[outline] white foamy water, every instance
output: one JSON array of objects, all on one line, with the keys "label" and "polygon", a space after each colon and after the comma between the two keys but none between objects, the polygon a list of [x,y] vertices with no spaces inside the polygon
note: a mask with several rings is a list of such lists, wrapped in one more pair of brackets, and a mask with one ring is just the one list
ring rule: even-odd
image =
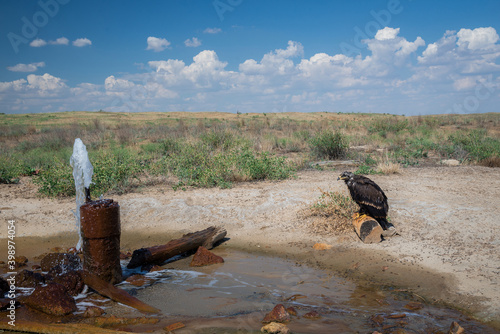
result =
[{"label": "white foamy water", "polygon": [[80,138],[76,138],[73,149],[73,153],[70,159],[70,164],[73,168],[73,175],[75,183],[76,195],[76,209],[74,213],[79,236],[79,240],[76,247],[77,251],[81,251],[82,245],[82,238],[80,228],[80,206],[85,203],[85,188],[89,188],[92,180],[93,171],[93,167],[88,157],[88,153],[85,146]]}]

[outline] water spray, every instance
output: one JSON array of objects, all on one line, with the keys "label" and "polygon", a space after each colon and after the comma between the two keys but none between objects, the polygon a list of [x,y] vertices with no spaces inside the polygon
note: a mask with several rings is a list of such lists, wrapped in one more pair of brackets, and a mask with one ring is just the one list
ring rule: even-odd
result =
[{"label": "water spray", "polygon": [[76,209],[74,212],[79,235],[79,240],[76,247],[77,251],[81,252],[82,248],[81,221],[80,216],[80,207],[86,202],[90,201],[90,186],[92,179],[93,171],[93,167],[88,157],[88,153],[85,146],[80,138],[76,138],[74,144],[73,153],[70,159],[70,164],[73,168],[73,175],[75,184],[76,196]]}]

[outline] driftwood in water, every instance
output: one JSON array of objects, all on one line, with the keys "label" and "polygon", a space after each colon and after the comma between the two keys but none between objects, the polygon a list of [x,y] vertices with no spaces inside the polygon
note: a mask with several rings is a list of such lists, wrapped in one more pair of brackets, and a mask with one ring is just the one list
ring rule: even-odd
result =
[{"label": "driftwood in water", "polygon": [[131,332],[119,331],[98,327],[83,323],[68,323],[64,324],[46,323],[20,319],[16,319],[14,327],[6,322],[0,322],[0,330],[9,332],[14,330],[19,332],[51,334],[58,333],[62,334],[65,333],[94,334],[125,334]]},{"label": "driftwood in water", "polygon": [[114,285],[103,280],[96,275],[86,271],[84,271],[83,274],[85,284],[92,288],[100,294],[105,296],[113,300],[132,307],[138,310],[143,312],[154,313],[159,313],[161,311],[143,302],[127,293],[125,290],[117,288]]},{"label": "driftwood in water", "polygon": [[196,250],[199,246],[203,246],[208,249],[213,248],[213,245],[224,238],[227,232],[224,228],[212,226],[204,230],[187,234],[178,239],[172,240],[166,244],[147,248],[142,248],[134,251],[131,259],[127,267],[129,269],[148,264],[160,264],[168,259],[186,252]]},{"label": "driftwood in water", "polygon": [[379,243],[382,239],[382,235],[383,229],[375,219],[367,215],[360,215],[356,213],[353,217],[353,224],[356,232],[360,239],[365,243]]}]

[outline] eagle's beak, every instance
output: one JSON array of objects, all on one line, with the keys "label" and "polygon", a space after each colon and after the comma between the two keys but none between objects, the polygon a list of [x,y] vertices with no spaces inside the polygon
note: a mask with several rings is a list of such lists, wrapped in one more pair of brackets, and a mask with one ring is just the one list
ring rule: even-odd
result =
[{"label": "eagle's beak", "polygon": [[340,175],[337,179],[337,181],[341,180],[341,179]]}]

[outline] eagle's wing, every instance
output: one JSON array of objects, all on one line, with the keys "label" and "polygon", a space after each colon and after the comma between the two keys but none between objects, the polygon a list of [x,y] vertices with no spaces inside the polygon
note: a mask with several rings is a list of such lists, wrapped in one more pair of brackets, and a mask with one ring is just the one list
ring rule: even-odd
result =
[{"label": "eagle's wing", "polygon": [[352,189],[351,194],[354,200],[359,204],[365,206],[371,207],[377,211],[377,216],[386,216],[389,208],[387,202],[387,198],[385,194],[382,190],[376,183],[371,180],[363,176],[359,176],[354,178],[352,185]]}]

